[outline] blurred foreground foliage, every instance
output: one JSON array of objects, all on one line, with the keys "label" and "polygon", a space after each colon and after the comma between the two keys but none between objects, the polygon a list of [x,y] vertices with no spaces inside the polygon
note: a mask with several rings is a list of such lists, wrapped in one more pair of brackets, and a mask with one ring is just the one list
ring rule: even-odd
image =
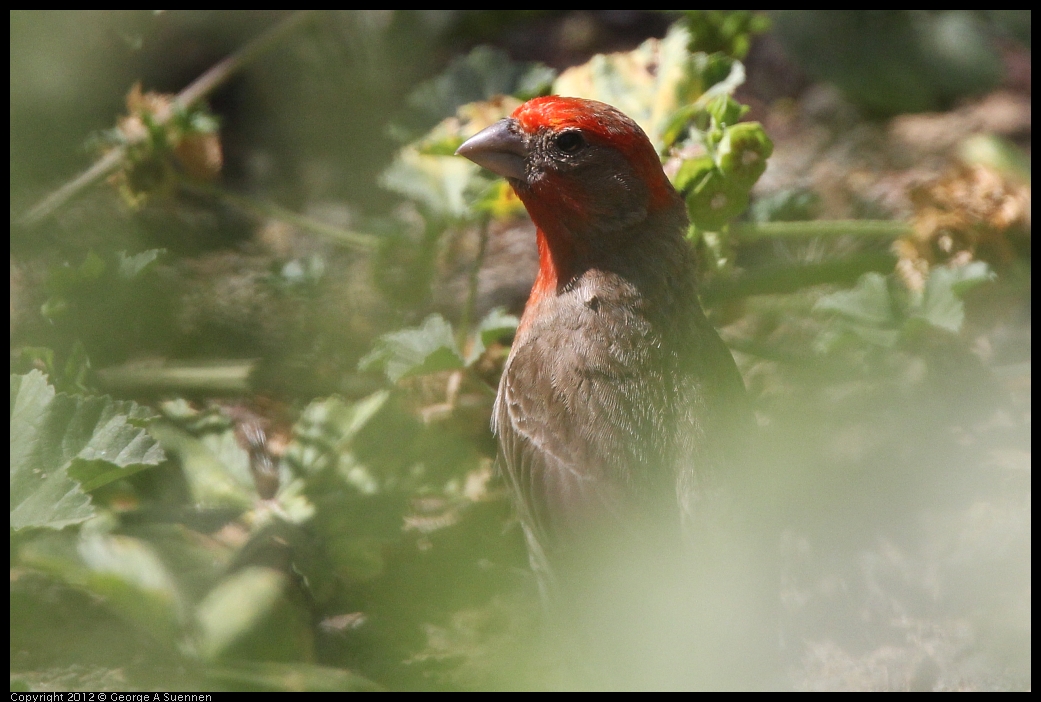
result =
[{"label": "blurred foreground foliage", "polygon": [[[11,689],[143,689],[360,690],[411,688],[619,687],[794,686],[805,688],[1029,688],[1029,311],[1030,267],[1029,157],[1000,137],[983,134],[964,141],[939,175],[915,186],[903,218],[816,220],[822,196],[798,183],[765,191],[761,182],[777,146],[740,98],[749,46],[770,23],[750,11],[690,11],[661,38],[558,71],[539,63],[513,62],[503,50],[480,46],[399,92],[404,109],[380,118],[381,138],[395,145],[381,171],[360,187],[376,204],[344,206],[333,182],[358,180],[372,164],[341,178],[315,158],[323,146],[309,144],[280,186],[264,177],[274,157],[259,148],[233,172],[244,133],[202,102],[182,110],[172,95],[129,88],[126,116],[94,143],[104,153],[126,148],[104,195],[87,195],[15,234],[51,242],[30,266],[12,266],[11,483]],[[453,154],[459,143],[533,96],[550,92],[597,99],[621,108],[645,128],[688,207],[703,302],[737,357],[758,410],[762,464],[734,492],[774,555],[748,568],[735,565],[755,549],[734,541],[688,586],[699,600],[755,609],[761,598],[779,603],[777,619],[760,624],[771,641],[782,631],[778,668],[740,664],[720,677],[697,671],[727,665],[711,651],[689,666],[680,653],[577,673],[539,648],[540,612],[520,530],[492,468],[495,446],[487,426],[495,389],[532,270],[504,241],[532,242],[530,223],[508,185]],[[414,15],[319,14],[266,50],[289,59],[258,58],[250,80],[279,85],[290,65],[307,77],[295,129],[334,139],[321,110],[361,72],[369,95],[390,69],[379,61]],[[702,642],[727,641],[732,621],[677,610],[673,626],[700,625]],[[623,638],[669,639],[659,632],[640,632],[633,613],[609,613]],[[939,23],[974,32],[975,18],[914,16],[915,33]],[[777,14],[773,21],[791,36],[808,19]],[[976,67],[989,87],[994,70],[985,51]]]}]

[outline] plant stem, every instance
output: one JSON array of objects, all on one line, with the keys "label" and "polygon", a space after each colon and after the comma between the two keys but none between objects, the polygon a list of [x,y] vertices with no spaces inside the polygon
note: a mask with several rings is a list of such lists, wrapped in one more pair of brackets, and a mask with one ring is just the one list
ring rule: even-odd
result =
[{"label": "plant stem", "polygon": [[486,215],[481,218],[479,228],[479,245],[475,261],[469,277],[468,293],[459,324],[459,348],[465,352],[463,347],[469,333],[476,306],[476,302],[479,289],[479,275],[486,253],[490,222],[490,217]]},{"label": "plant stem", "polygon": [[767,294],[784,294],[815,285],[852,283],[865,272],[891,272],[897,259],[889,253],[865,253],[837,260],[811,264],[795,264],[775,265],[738,273],[712,281],[701,290],[701,297],[706,306],[730,299]]},{"label": "plant stem", "polygon": [[257,364],[257,360],[222,360],[205,362],[194,362],[130,363],[97,371],[97,377],[106,391],[117,391],[123,394],[145,394],[174,392],[180,394],[245,394],[251,390],[249,379]]},{"label": "plant stem", "polygon": [[792,222],[734,223],[731,230],[741,243],[745,243],[764,238],[808,238],[824,236],[850,236],[888,239],[892,240],[911,233],[912,229],[908,223],[894,220],[817,220]]}]

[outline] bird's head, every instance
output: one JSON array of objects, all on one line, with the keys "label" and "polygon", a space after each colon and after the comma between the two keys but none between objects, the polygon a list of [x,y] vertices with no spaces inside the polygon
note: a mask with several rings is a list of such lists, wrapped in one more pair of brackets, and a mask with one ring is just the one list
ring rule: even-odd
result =
[{"label": "bird's head", "polygon": [[565,237],[578,243],[584,240],[610,238],[612,233],[630,230],[653,213],[665,209],[682,211],[682,201],[663,172],[658,154],[641,128],[621,111],[598,101],[567,97],[553,96],[532,99],[516,109],[511,116],[474,135],[455,152],[508,179],[538,228],[553,240]]}]

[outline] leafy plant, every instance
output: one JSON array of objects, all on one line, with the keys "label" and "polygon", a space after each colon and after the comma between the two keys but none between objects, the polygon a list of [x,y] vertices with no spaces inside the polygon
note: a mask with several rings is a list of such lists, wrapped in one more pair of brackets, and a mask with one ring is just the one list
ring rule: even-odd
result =
[{"label": "leafy plant", "polygon": [[960,332],[965,318],[963,296],[972,289],[996,278],[985,262],[975,262],[961,267],[937,267],[932,269],[922,291],[907,290],[895,275],[883,276],[877,273],[865,273],[853,289],[835,292],[820,298],[814,307],[814,311],[833,317],[833,326],[822,334],[818,341],[818,349],[827,352],[849,334],[868,344],[883,348],[891,348],[921,325],[928,325],[955,334]]},{"label": "leafy plant", "polygon": [[[753,11],[691,11],[665,35],[628,52],[598,55],[557,75],[543,65],[512,62],[504,51],[478,46],[412,92],[407,107],[381,124],[401,147],[378,181],[397,209],[377,215],[384,202],[347,208],[337,226],[203,182],[222,168],[217,123],[198,100],[220,81],[196,83],[176,98],[134,90],[101,164],[30,212],[27,222],[49,217],[83,183],[110,175],[131,210],[177,188],[262,219],[264,226],[248,244],[196,258],[92,240],[60,253],[33,308],[47,333],[12,354],[14,366],[39,370],[11,377],[11,611],[12,689],[155,689],[356,690],[447,687],[517,687],[525,661],[515,648],[539,618],[522,536],[492,467],[496,447],[487,427],[493,389],[518,319],[499,310],[480,318],[477,281],[490,235],[526,216],[508,184],[453,154],[461,142],[534,95],[555,92],[610,102],[635,118],[650,137],[688,207],[702,299],[715,320],[735,321],[723,334],[738,354],[767,439],[774,442],[768,498],[740,495],[788,535],[841,511],[843,538],[859,538],[857,570],[884,568],[897,548],[862,515],[879,513],[872,494],[892,505],[919,499],[922,487],[891,481],[895,472],[920,481],[922,432],[939,425],[937,405],[976,409],[978,402],[947,401],[945,372],[913,373],[934,362],[921,338],[962,350],[985,381],[992,380],[962,341],[980,325],[966,305],[993,291],[983,285],[1016,270],[1029,283],[1029,171],[1017,146],[981,136],[960,148],[992,170],[1014,173],[1005,183],[978,169],[935,184],[913,221],[811,221],[824,207],[815,192],[796,187],[749,204],[774,145],[735,97],[746,76],[740,58],[766,22]],[[267,287],[230,283],[212,295],[220,307],[261,290],[279,303],[236,321],[246,328],[248,359],[222,358],[230,346],[164,338],[179,319],[144,282],[198,267],[188,286],[244,271]],[[475,235],[469,285],[456,313],[430,314],[440,254],[460,231]],[[941,388],[913,409],[916,436],[904,445],[865,450],[896,430],[872,426],[865,402],[894,424],[905,418],[887,404],[894,390],[911,399],[922,376]],[[305,161],[284,163],[309,204],[325,196],[325,162],[310,152]],[[771,254],[777,241],[837,241],[854,255],[795,260]],[[1001,478],[1029,502],[1028,460],[1003,446],[986,460],[988,477],[1005,463],[1016,466]],[[961,429],[989,424],[960,417],[934,444],[986,447]],[[996,518],[973,497],[974,521],[956,529],[959,549]],[[377,297],[340,336],[322,337],[320,324],[338,327],[338,310]],[[294,46],[300,55],[340,58],[346,42],[338,34],[325,54],[311,35]],[[881,379],[846,363],[850,357],[880,359],[897,371]],[[257,50],[248,45],[217,72],[223,80]],[[869,485],[850,498],[833,484],[855,475]],[[294,74],[293,79],[326,97],[336,90]],[[302,335],[307,354],[291,355],[284,341]],[[96,394],[97,385],[157,408]],[[813,557],[794,535],[799,569]],[[881,558],[869,541],[880,537],[890,549]],[[912,640],[933,629],[914,620]],[[302,381],[319,375],[336,383],[315,386]],[[64,225],[79,235],[80,212]],[[1008,429],[1013,411],[990,423]],[[958,477],[942,465],[945,487]],[[98,324],[100,307],[116,324]]]},{"label": "leafy plant", "polygon": [[23,376],[11,376],[11,528],[16,529],[31,527],[59,528],[84,522],[97,514],[88,492],[160,463],[165,454],[143,428],[144,422],[154,417],[148,410],[131,402],[118,402],[106,397],[78,397],[56,392],[42,373],[35,371]]},{"label": "leafy plant", "polygon": [[766,160],[772,152],[772,143],[758,123],[736,123],[747,110],[728,96],[720,96],[707,103],[703,115],[708,118],[703,129],[697,129],[698,136],[707,153],[703,156],[685,161],[678,171],[675,179],[677,189],[685,195],[692,223],[698,229],[704,231],[718,231],[748,207],[750,190],[766,168]]},{"label": "leafy plant", "polygon": [[174,96],[142,91],[140,84],[135,84],[126,97],[127,116],[121,118],[116,129],[106,135],[107,140],[126,149],[127,156],[123,167],[113,178],[127,203],[137,208],[149,194],[170,193],[176,186],[179,172],[197,181],[209,181],[218,176],[224,162],[218,131],[218,120],[204,105],[184,106]]},{"label": "leafy plant", "polygon": [[768,17],[760,13],[748,10],[685,10],[683,14],[683,21],[691,35],[690,48],[692,52],[722,53],[737,59],[742,59],[747,55],[753,36],[766,32],[770,27],[770,21]]},{"label": "leafy plant", "polygon": [[450,370],[461,370],[472,366],[481,356],[489,345],[514,331],[518,323],[517,318],[500,310],[493,310],[479,323],[475,332],[468,340],[469,351],[464,355],[460,349],[451,326],[439,315],[430,315],[419,328],[402,330],[382,336],[371,353],[361,360],[359,366],[361,370],[382,369],[392,383],[403,378]]}]

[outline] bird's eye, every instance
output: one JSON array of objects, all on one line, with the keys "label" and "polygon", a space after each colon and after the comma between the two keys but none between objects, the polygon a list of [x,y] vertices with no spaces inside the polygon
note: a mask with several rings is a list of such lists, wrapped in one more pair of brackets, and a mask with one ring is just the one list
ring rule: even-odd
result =
[{"label": "bird's eye", "polygon": [[575,131],[566,131],[555,137],[554,142],[557,147],[566,154],[575,154],[585,147],[586,143],[585,140],[579,132]]}]

